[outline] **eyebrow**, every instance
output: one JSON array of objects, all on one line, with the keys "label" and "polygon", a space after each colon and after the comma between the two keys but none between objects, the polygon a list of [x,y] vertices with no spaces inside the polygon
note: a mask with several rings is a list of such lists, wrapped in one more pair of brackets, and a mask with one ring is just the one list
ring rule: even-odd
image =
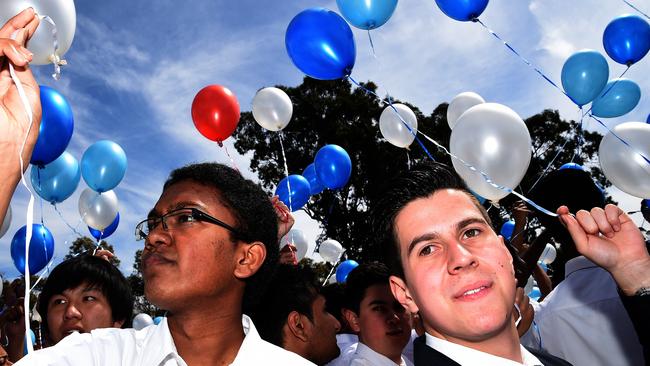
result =
[{"label": "eyebrow", "polygon": [[388,303],[382,300],[374,300],[369,303],[369,306],[378,305],[385,305]]},{"label": "eyebrow", "polygon": [[[412,240],[408,247],[407,252],[407,256],[409,256],[417,244],[423,241],[433,240],[438,238],[439,234],[436,232],[429,232],[416,237]],[[456,230],[459,231],[464,228],[470,225],[477,223],[487,225],[487,222],[481,217],[471,217],[462,220],[458,222],[454,225]]]},{"label": "eyebrow", "polygon": [[[176,203],[169,206],[168,206],[167,210],[168,212],[173,211],[178,209],[196,207],[205,209],[206,207],[203,205],[199,203],[191,201],[182,201]],[[152,218],[161,216],[159,212],[154,208],[149,211],[147,218]]]}]

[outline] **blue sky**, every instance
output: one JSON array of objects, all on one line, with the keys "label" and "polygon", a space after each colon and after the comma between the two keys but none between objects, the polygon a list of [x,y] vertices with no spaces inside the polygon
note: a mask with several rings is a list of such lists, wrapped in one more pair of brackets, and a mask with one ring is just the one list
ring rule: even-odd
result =
[{"label": "blue sky", "polygon": [[[243,112],[250,110],[252,97],[259,88],[275,85],[298,86],[303,76],[287,56],[284,45],[284,30],[294,15],[307,8],[319,6],[337,10],[335,1],[192,0],[183,2],[163,0],[150,1],[76,1],[77,27],[74,42],[65,57],[68,61],[60,81],[51,80],[51,67],[34,67],[39,82],[59,90],[71,104],[75,119],[75,131],[68,151],[79,159],[89,145],[100,139],[110,139],[121,145],[127,153],[129,165],[125,179],[115,190],[120,202],[121,227],[107,240],[115,246],[124,272],[130,273],[134,251],[143,245],[133,239],[134,225],[145,216],[157,199],[169,170],[191,162],[204,161],[230,162],[223,150],[204,138],[195,130],[190,117],[191,101],[198,90],[209,84],[220,84],[228,87],[237,95]],[[352,76],[359,81],[372,80],[385,92],[416,105],[426,114],[463,91],[476,91],[487,100],[508,105],[524,118],[548,108],[559,109],[565,119],[574,119],[579,115],[576,107],[477,24],[456,22],[442,14],[433,0],[401,0],[388,24],[372,32],[376,55],[374,59],[365,32],[354,29],[357,46],[357,60]],[[603,53],[602,32],[611,19],[634,11],[620,0],[588,1],[541,0],[529,1],[491,0],[481,19],[557,82],[563,62],[576,50],[591,48]],[[18,276],[8,251],[13,233],[24,224],[28,193],[20,186],[12,202],[13,216],[12,226],[0,243],[0,271],[6,278]],[[637,82],[643,91],[640,104],[627,116],[608,120],[609,127],[627,121],[645,121],[650,109],[650,100],[644,93],[650,84],[649,60],[646,56],[625,75]],[[54,233],[57,259],[61,259],[76,236],[63,222],[48,203],[44,203],[42,212],[46,226]],[[82,181],[76,193],[58,206],[68,222],[76,226],[79,219],[77,208],[78,196],[86,184]],[[638,210],[639,201],[614,189],[613,193],[625,210]],[[297,226],[316,238],[317,225],[299,213]],[[256,178],[247,170],[249,157],[236,155],[235,162],[248,178]],[[610,61],[610,78],[618,76],[625,68]],[[236,154],[231,140],[225,144],[231,154]],[[645,12],[650,11],[642,1],[635,1]],[[293,173],[305,167],[289,167]],[[37,204],[36,220],[42,213]],[[80,224],[80,232],[86,233],[85,225]],[[346,238],[335,238],[345,245]]]}]

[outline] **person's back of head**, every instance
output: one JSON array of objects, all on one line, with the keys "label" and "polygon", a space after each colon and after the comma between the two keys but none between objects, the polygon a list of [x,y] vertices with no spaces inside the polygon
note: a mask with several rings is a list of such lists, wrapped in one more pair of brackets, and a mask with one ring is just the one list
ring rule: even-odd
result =
[{"label": "person's back of head", "polygon": [[347,333],[348,334],[354,333],[351,329],[344,316],[342,311],[344,303],[345,293],[345,288],[344,284],[338,283],[330,283],[323,287],[320,292],[326,298],[326,308],[329,313],[335,316],[341,325],[341,328],[339,334]]},{"label": "person's back of head", "polygon": [[279,266],[270,283],[265,294],[261,297],[257,307],[250,314],[253,321],[261,337],[265,340],[295,353],[317,364],[325,364],[338,356],[339,350],[336,341],[336,334],[340,326],[335,317],[327,312],[325,298],[318,291],[318,285],[315,274],[310,267],[299,265],[284,264]]},{"label": "person's back of head", "polygon": [[406,310],[395,298],[390,289],[389,280],[390,274],[386,265],[378,262],[371,262],[361,264],[349,273],[345,284],[344,301],[344,314],[353,331],[359,335],[359,341],[373,350],[399,364],[402,352],[411,336],[410,315]]},{"label": "person's back of head", "polygon": [[55,343],[73,331],[86,332],[103,327],[130,327],[134,301],[131,288],[127,280],[117,268],[106,260],[90,255],[80,255],[62,262],[54,268],[48,277],[39,296],[38,305],[38,311],[42,318],[45,333],[49,335],[50,340]]}]

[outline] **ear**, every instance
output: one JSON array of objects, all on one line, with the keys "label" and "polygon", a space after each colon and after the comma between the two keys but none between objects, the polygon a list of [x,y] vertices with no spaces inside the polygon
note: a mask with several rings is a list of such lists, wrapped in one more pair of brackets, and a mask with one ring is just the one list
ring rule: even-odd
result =
[{"label": "ear", "polygon": [[415,313],[419,312],[419,308],[415,303],[413,299],[407,286],[402,278],[395,276],[390,276],[389,280],[391,291],[393,295],[401,305],[411,313]]},{"label": "ear", "polygon": [[255,274],[263,264],[266,257],[266,247],[262,242],[256,241],[257,242],[239,244],[240,246],[236,256],[237,260],[234,273],[235,277],[242,279],[249,278]]},{"label": "ear", "polygon": [[307,321],[306,317],[296,311],[292,311],[288,316],[284,329],[293,337],[299,340],[304,342],[308,342],[309,338],[308,334],[306,321]]},{"label": "ear", "polygon": [[359,333],[361,329],[360,328],[360,324],[358,315],[353,311],[349,309],[343,308],[341,311],[346,320],[350,327],[355,333]]},{"label": "ear", "polygon": [[122,326],[125,322],[125,320],[121,320],[119,321],[114,321],[113,323],[113,327],[116,328],[121,328]]}]

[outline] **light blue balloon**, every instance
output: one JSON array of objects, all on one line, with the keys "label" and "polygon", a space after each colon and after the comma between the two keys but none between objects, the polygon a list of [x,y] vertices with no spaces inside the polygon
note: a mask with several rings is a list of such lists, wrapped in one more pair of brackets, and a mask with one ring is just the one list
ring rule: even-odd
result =
[{"label": "light blue balloon", "polygon": [[639,102],[641,95],[641,89],[634,81],[623,78],[610,80],[603,90],[594,100],[592,104],[592,114],[599,117],[610,118],[622,116],[633,110]]},{"label": "light blue balloon", "polygon": [[590,102],[596,98],[606,85],[609,77],[609,70],[607,61],[603,55],[596,51],[592,50],[584,50],[575,53],[567,59],[562,69],[561,78],[562,84],[565,91],[574,102],[580,107]]},{"label": "light blue balloon", "polygon": [[302,174],[308,181],[310,185],[310,194],[313,195],[321,193],[325,188],[323,184],[320,181],[316,172],[314,164],[313,163],[308,165],[305,169]]},{"label": "light blue balloon", "polygon": [[385,24],[392,15],[397,5],[398,0],[337,0],[337,4],[340,11],[343,16],[351,25],[364,30],[369,30],[377,28]]},{"label": "light blue balloon", "polygon": [[541,292],[539,288],[535,286],[528,295],[528,297],[536,301],[538,301],[541,296]]},{"label": "light blue balloon", "polygon": [[53,204],[62,202],[73,194],[79,183],[81,176],[79,164],[77,160],[69,152],[63,152],[59,157],[50,163],[42,167],[33,165],[31,169],[31,182],[34,189],[38,195],[47,201]]},{"label": "light blue balloon", "polygon": [[81,165],[81,172],[84,179],[90,188],[97,192],[101,193],[111,190],[117,186],[124,177],[127,167],[127,159],[124,151],[117,143],[107,140],[102,140],[95,143],[88,148],[82,156]]},{"label": "light blue balloon", "polygon": [[163,318],[162,316],[158,316],[153,319],[153,321],[155,325],[159,325],[162,322]]}]

